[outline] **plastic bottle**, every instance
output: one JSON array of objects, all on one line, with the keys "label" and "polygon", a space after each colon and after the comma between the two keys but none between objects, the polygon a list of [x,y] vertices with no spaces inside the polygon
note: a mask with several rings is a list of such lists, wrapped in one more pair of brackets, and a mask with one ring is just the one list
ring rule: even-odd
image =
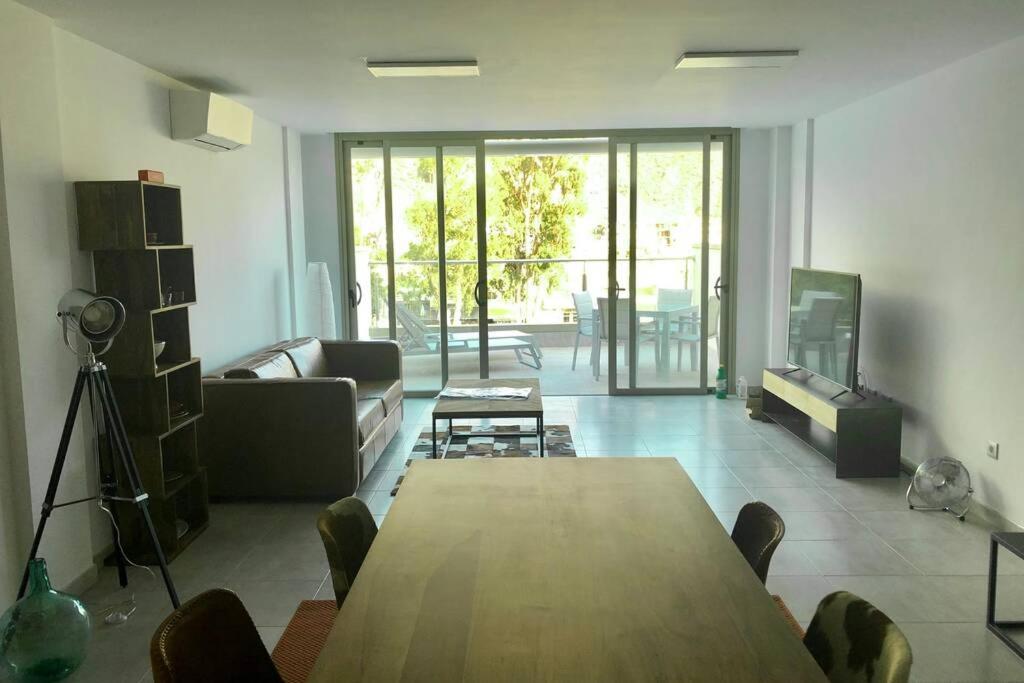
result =
[{"label": "plastic bottle", "polygon": [[716,381],[716,391],[715,395],[717,399],[727,399],[727,373],[724,365],[721,364],[717,372]]},{"label": "plastic bottle", "polygon": [[745,401],[748,397],[748,385],[747,380],[742,375],[737,382],[737,388],[736,390],[737,398]]}]

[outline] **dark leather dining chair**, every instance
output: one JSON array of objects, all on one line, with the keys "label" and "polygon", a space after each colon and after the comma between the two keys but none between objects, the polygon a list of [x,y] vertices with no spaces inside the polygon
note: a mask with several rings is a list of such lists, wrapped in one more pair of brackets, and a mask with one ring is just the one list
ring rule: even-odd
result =
[{"label": "dark leather dining chair", "polygon": [[913,657],[909,642],[897,626],[883,613],[865,600],[844,590],[827,595],[820,603],[804,637],[804,643],[831,683],[906,683],[909,679]]},{"label": "dark leather dining chair", "polygon": [[349,591],[377,533],[378,527],[371,513],[361,499],[351,496],[333,503],[320,514],[317,525],[325,547],[338,609],[340,609]]},{"label": "dark leather dining chair", "polygon": [[785,524],[776,511],[763,502],[753,502],[747,504],[741,509],[734,526],[731,536],[736,545],[763,583],[766,581],[772,556],[785,534]]},{"label": "dark leather dining chair", "polygon": [[239,598],[233,592],[223,589],[214,589],[203,593],[188,601],[164,620],[151,639],[150,655],[154,683],[192,683],[196,681],[245,681],[255,683],[281,683],[281,678],[270,657],[253,622]]}]

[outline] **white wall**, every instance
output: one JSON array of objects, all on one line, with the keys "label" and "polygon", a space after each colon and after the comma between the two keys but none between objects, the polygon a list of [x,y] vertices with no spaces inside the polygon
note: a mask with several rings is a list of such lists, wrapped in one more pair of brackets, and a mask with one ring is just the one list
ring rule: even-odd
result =
[{"label": "white wall", "polygon": [[[950,455],[962,459],[973,474],[977,498],[1019,525],[1024,522],[1024,432],[1019,395],[1024,378],[1019,347],[1024,336],[1024,189],[1024,139],[1018,134],[1024,105],[1024,38],[1019,38],[815,119],[812,266],[862,273],[864,290],[860,362],[872,385],[904,403],[903,456],[915,463],[932,456]],[[991,440],[1002,444],[998,462],[985,456],[986,443]]]},{"label": "white wall", "polygon": [[[185,239],[195,245],[198,305],[190,309],[193,349],[208,369],[290,334],[292,313],[289,290],[288,225],[292,225],[301,237],[292,241],[293,258],[304,262],[301,211],[287,212],[284,179],[289,176],[291,203],[301,206],[301,176],[298,144],[290,153],[292,172],[286,162],[282,127],[256,117],[252,147],[218,155],[169,139],[167,88],[186,86],[55,27],[50,19],[7,0],[0,0],[0,346],[3,375],[0,403],[0,612],[12,598],[48,479],[76,368],[76,360],[63,348],[54,314],[57,300],[69,286],[92,286],[89,255],[78,251],[72,182],[85,179],[132,179],[141,167],[165,170],[168,182],[182,186]],[[54,583],[60,586],[86,581],[94,572],[94,557],[109,545],[109,537],[95,507],[59,511],[51,518],[40,554],[47,558]],[[86,438],[75,432],[58,499],[92,494],[94,474]]]},{"label": "white wall", "polygon": [[[345,292],[341,275],[339,243],[337,187],[334,140],[332,135],[302,135],[302,155],[303,191],[306,232],[306,254],[308,261],[327,262],[334,294],[336,323],[339,335],[344,332],[341,303]],[[364,283],[363,287],[368,293],[368,284]]]},{"label": "white wall", "polygon": [[[767,249],[768,264],[767,269],[767,311],[765,344],[766,364],[771,367],[785,367],[788,343],[788,326],[787,317],[789,302],[789,277],[791,216],[791,168],[792,128],[780,127],[771,130],[770,146],[770,222]],[[753,384],[760,384],[760,377],[747,379]]]},{"label": "white wall", "polygon": [[811,242],[811,226],[813,199],[813,152],[814,120],[799,121],[792,126],[792,146],[790,158],[791,196],[790,263],[791,267],[805,267],[809,265]]},{"label": "white wall", "polygon": [[773,176],[772,129],[742,129],[740,140],[740,161],[738,227],[738,271],[735,275],[736,291],[736,327],[735,331],[736,363],[734,378],[745,377],[750,385],[759,385],[761,373],[767,362],[766,345],[768,331],[767,314],[769,303],[767,288],[770,246]]},{"label": "white wall", "polygon": [[[169,88],[186,88],[182,84],[65,31],[55,29],[64,167],[72,225],[74,200],[70,183],[82,179],[131,179],[139,168],[155,168],[166,173],[166,182],[182,186],[184,239],[194,245],[198,305],[190,309],[193,353],[202,357],[205,369],[213,369],[259,347],[289,337],[291,313],[286,220],[284,150],[281,126],[255,117],[252,145],[232,152],[215,153],[169,139],[168,93]],[[75,250],[74,256],[79,262],[78,274],[88,273],[89,254]]]},{"label": "white wall", "polygon": [[305,268],[306,254],[301,142],[301,136],[297,131],[284,129],[283,134],[285,149],[285,189],[288,249],[292,296],[290,336],[295,337],[303,334],[305,305]]},{"label": "white wall", "polygon": [[[2,381],[0,385],[0,605],[4,604],[7,597],[15,594],[20,576],[19,549],[26,545],[32,520],[27,507],[26,450],[19,365],[19,350],[15,314],[15,299],[12,261],[3,166],[3,132],[0,128],[0,377]],[[0,72],[0,82],[5,82],[7,74]],[[0,112],[4,103],[0,99]]]},{"label": "white wall", "polygon": [[[6,0],[0,4],[0,126],[3,132],[2,153],[13,297],[2,303],[3,328],[16,314],[16,363],[5,363],[4,387],[8,419],[8,457],[13,476],[14,515],[37,514],[45,491],[76,368],[75,360],[62,346],[54,316],[56,301],[72,283],[71,258],[61,154],[55,58],[51,20]],[[52,578],[60,586],[75,579],[93,565],[88,516],[82,515],[54,514],[40,554],[49,560]],[[61,498],[85,495],[87,477],[83,439],[77,430],[71,442]],[[20,573],[28,547],[24,547],[19,557],[4,557],[5,573]],[[16,541],[22,545],[31,532],[20,522]],[[15,596],[8,586],[0,605]]]}]

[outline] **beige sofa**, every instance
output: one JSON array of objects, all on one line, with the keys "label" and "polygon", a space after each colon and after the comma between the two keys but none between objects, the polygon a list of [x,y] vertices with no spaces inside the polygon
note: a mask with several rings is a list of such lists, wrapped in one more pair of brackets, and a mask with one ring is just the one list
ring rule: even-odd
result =
[{"label": "beige sofa", "polygon": [[329,341],[306,337],[278,344],[241,360],[203,379],[204,417],[199,423],[199,455],[207,469],[212,498],[304,498],[334,500],[354,493],[400,428],[403,414],[403,395],[400,346],[392,341]]}]

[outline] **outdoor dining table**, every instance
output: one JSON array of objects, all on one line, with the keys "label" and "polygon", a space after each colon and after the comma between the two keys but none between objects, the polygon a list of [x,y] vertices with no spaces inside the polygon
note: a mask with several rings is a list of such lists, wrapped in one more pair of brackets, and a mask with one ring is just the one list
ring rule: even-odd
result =
[{"label": "outdoor dining table", "polygon": [[695,329],[699,330],[700,307],[696,305],[668,303],[642,303],[638,302],[636,308],[636,317],[639,325],[641,320],[653,320],[657,323],[656,327],[659,347],[656,365],[658,371],[666,371],[671,367],[669,351],[672,323],[686,319],[696,323]]},{"label": "outdoor dining table", "polygon": [[[696,326],[695,329],[699,330],[700,318],[700,307],[692,304],[648,303],[637,303],[635,314],[638,330],[641,325],[656,321],[656,333],[658,348],[656,356],[656,371],[665,373],[671,366],[669,350],[673,323],[685,321]],[[593,315],[592,320],[591,340],[598,339],[603,329],[599,315]],[[592,368],[599,367],[600,344],[591,342],[590,364]],[[622,338],[620,341],[629,341]]]},{"label": "outdoor dining table", "polygon": [[517,458],[462,460],[415,460],[339,612],[309,680],[313,683],[364,681],[826,681],[822,672],[675,458],[624,458]]}]

